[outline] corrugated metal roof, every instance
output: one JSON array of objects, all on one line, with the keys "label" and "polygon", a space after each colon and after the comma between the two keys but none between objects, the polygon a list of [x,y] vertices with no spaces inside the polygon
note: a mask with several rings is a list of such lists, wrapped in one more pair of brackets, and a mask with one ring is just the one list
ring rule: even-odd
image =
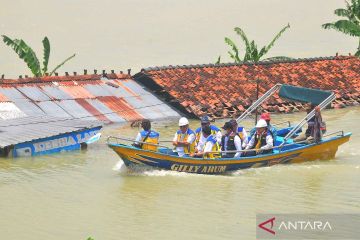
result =
[{"label": "corrugated metal roof", "polygon": [[36,116],[37,117],[28,117],[8,120],[4,120],[0,121],[0,147],[4,147],[30,141],[49,137],[81,130],[82,129],[86,129],[98,127],[102,125],[99,121],[83,121],[64,118],[59,118],[44,116],[40,117]]},{"label": "corrugated metal roof", "polygon": [[35,116],[42,115],[46,114],[33,102],[28,101],[30,100],[22,99],[17,99],[14,103],[17,107],[27,115],[30,116]]},{"label": "corrugated metal roof", "polygon": [[95,98],[95,96],[93,95],[82,86],[59,86],[60,90],[61,89],[70,95],[74,98],[76,99],[81,98]]},{"label": "corrugated metal roof", "polygon": [[87,84],[89,85],[84,85],[84,88],[93,95],[97,97],[100,96],[113,96],[113,94],[106,88],[105,88],[101,85],[93,85]]},{"label": "corrugated metal roof", "polygon": [[10,102],[0,102],[0,118],[3,119],[11,119],[15,118],[24,117],[27,115],[19,109],[14,103]]},{"label": "corrugated metal roof", "polygon": [[47,115],[62,117],[69,117],[83,119],[97,119],[106,122],[118,122],[138,120],[143,118],[158,119],[170,117],[179,117],[178,113],[172,109],[166,107],[166,104],[160,101],[127,75],[121,74],[108,74],[107,78],[103,78],[99,75],[57,76],[38,78],[13,79],[15,80],[3,79],[0,83],[0,101],[6,101],[13,102],[17,107],[21,111],[28,116]]},{"label": "corrugated metal roof", "polygon": [[111,96],[108,97],[106,96],[102,97],[99,97],[99,100],[116,113],[123,118],[128,121],[132,121],[137,120],[145,118],[137,112],[123,100],[123,99]]},{"label": "corrugated metal roof", "polygon": [[6,96],[0,93],[0,102],[8,102],[9,100]]},{"label": "corrugated metal roof", "polygon": [[90,113],[99,120],[101,121],[108,122],[108,123],[111,122],[106,116],[99,111],[97,109],[84,99],[76,99],[75,101],[79,104]]},{"label": "corrugated metal roof", "polygon": [[75,101],[77,100],[62,100],[58,102],[58,105],[62,108],[69,114],[75,118],[86,120],[97,120],[96,117],[95,117],[80,105]]},{"label": "corrugated metal roof", "polygon": [[109,83],[112,83],[116,85],[114,86],[118,86],[117,88],[112,86],[107,85],[103,85],[104,88],[109,91],[112,95],[113,96],[125,98],[129,97],[133,97],[133,95],[128,92],[124,89],[117,83],[113,81],[109,81]]},{"label": "corrugated metal roof", "polygon": [[63,108],[56,103],[58,102],[50,101],[45,101],[43,102],[38,102],[37,104],[42,110],[46,115],[58,117],[73,117],[67,113]]},{"label": "corrugated metal roof", "polygon": [[0,93],[6,96],[9,100],[14,101],[18,99],[26,99],[24,95],[19,92],[16,88],[7,86],[4,86],[0,88]]},{"label": "corrugated metal roof", "polygon": [[105,116],[112,122],[125,122],[126,120],[122,118],[116,113],[114,113],[114,111],[109,108],[103,103],[97,99],[86,99],[86,101],[90,104]]},{"label": "corrugated metal roof", "polygon": [[54,99],[59,100],[67,100],[72,99],[72,96],[68,94],[64,91],[59,88],[58,86],[54,85],[48,85],[44,86],[41,86],[41,89],[49,96]]},{"label": "corrugated metal roof", "polygon": [[25,95],[28,98],[34,101],[48,101],[51,99],[35,85],[36,86],[18,86],[17,89],[19,91]]}]

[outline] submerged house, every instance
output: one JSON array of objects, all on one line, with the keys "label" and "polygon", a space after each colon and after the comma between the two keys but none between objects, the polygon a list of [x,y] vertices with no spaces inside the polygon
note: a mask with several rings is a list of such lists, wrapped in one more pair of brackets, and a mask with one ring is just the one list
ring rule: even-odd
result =
[{"label": "submerged house", "polygon": [[[232,63],[226,64],[212,64],[154,67],[145,68],[134,76],[135,81],[145,86],[162,99],[185,114],[196,117],[208,114],[214,118],[237,117],[257,99],[257,87],[260,95],[277,83],[287,84],[304,87],[335,91],[337,97],[332,106],[336,108],[360,104],[360,59],[353,56],[335,56],[337,57],[297,59],[286,61],[265,61],[254,64],[250,63],[236,64]],[[290,112],[302,110],[304,106],[300,103],[286,102],[275,95],[266,103],[261,106],[265,112]]]},{"label": "submerged house", "polygon": [[151,119],[159,119],[179,117],[177,112],[133,80],[128,74],[113,74],[92,75],[56,76],[36,78],[0,79],[0,156],[32,156],[82,148],[99,139],[102,123],[114,123],[134,121],[146,118]]},{"label": "submerged house", "polygon": [[5,119],[28,116],[42,116],[42,115],[83,120],[97,120],[106,123],[133,121],[145,118],[156,119],[170,118],[180,116],[177,112],[133,80],[129,74],[118,74],[112,73],[100,75],[96,74],[91,74],[68,76],[52,76],[37,78],[0,79],[0,119]]}]

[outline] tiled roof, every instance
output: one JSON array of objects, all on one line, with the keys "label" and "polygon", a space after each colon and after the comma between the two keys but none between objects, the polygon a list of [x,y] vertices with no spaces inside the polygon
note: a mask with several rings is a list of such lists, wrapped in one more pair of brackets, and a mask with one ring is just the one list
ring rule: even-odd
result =
[{"label": "tiled roof", "polygon": [[[256,80],[260,80],[259,89],[260,95],[277,83],[283,83],[298,86],[336,91],[337,100],[333,103],[333,107],[342,107],[346,105],[360,104],[360,59],[352,56],[337,56],[335,57],[300,59],[285,61],[266,61],[255,64],[248,63],[240,64],[216,64],[177,66],[156,67],[146,68],[134,76],[135,80],[152,90],[156,94],[169,102],[174,106],[186,113],[197,116],[208,114],[215,118],[238,116],[242,112],[256,99]],[[268,102],[262,105],[263,109],[270,112],[289,112],[303,110],[302,104],[288,102],[274,95]]]},{"label": "tiled roof", "polygon": [[111,74],[95,75],[56,76],[37,78],[0,79],[0,119],[15,118],[21,116],[38,116],[45,115],[78,119],[93,120],[98,120],[109,123],[114,122],[134,121],[145,118],[153,119],[157,119],[173,117],[178,117],[179,114],[133,80],[129,74]]}]

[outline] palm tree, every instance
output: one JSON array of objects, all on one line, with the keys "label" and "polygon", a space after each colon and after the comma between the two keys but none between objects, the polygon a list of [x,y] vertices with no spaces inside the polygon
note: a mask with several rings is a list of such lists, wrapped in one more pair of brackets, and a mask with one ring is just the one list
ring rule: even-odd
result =
[{"label": "palm tree", "polygon": [[360,0],[351,0],[351,5],[347,0],[346,3],[346,7],[345,9],[341,8],[335,10],[334,12],[337,16],[341,17],[345,17],[347,19],[342,19],[337,21],[333,23],[328,23],[321,25],[325,29],[334,29],[341,32],[351,36],[358,37],[359,39],[359,43],[357,51],[355,55],[360,57]]},{"label": "palm tree", "polygon": [[50,54],[50,44],[49,40],[46,36],[42,41],[44,49],[42,69],[38,58],[33,50],[21,39],[12,39],[4,35],[2,35],[4,43],[9,46],[18,54],[19,58],[24,60],[28,67],[34,75],[36,77],[40,77],[46,75],[51,75],[58,69],[75,56],[74,54],[66,59],[58,65],[49,73],[48,70],[48,65]]},{"label": "palm tree", "polygon": [[[245,45],[245,54],[243,58],[240,58],[239,53],[239,49],[234,42],[234,41],[227,37],[225,37],[225,43],[229,45],[231,49],[228,52],[228,53],[235,63],[249,62],[253,62],[255,63],[259,61],[263,56],[267,54],[270,49],[274,46],[274,44],[289,27],[290,29],[290,25],[288,23],[288,25],[281,29],[280,31],[268,45],[263,47],[259,50],[254,40],[251,41],[250,42],[245,33],[241,28],[237,27],[234,28],[234,31],[240,36],[243,41]],[[281,56],[276,56],[278,57],[274,57],[263,59],[266,60],[281,60],[290,59],[289,57]],[[218,59],[219,60],[215,63],[220,63],[220,55]]]}]

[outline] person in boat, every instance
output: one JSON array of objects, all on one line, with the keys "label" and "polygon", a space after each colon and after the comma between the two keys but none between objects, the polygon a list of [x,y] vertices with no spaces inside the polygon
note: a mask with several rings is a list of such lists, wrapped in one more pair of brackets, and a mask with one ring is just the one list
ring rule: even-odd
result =
[{"label": "person in boat", "polygon": [[194,131],[189,128],[189,122],[187,118],[183,117],[179,119],[179,127],[180,129],[176,132],[173,140],[173,144],[176,148],[176,151],[180,157],[187,156],[195,152],[195,135]]},{"label": "person in boat", "polygon": [[219,158],[220,156],[220,147],[218,142],[216,138],[216,136],[212,135],[211,127],[209,126],[203,126],[202,129],[202,135],[203,135],[205,139],[205,143],[204,144],[203,149],[194,153],[189,156],[193,157],[197,157],[201,158],[201,157],[213,159],[215,158]]},{"label": "person in boat", "polygon": [[206,115],[202,117],[201,118],[201,127],[200,127],[195,130],[196,138],[196,146],[198,150],[199,150],[203,149],[205,142],[206,138],[204,137],[202,132],[202,128],[206,126],[209,126],[211,130],[211,135],[214,135],[216,139],[219,144],[221,143],[221,139],[222,135],[221,130],[217,127],[213,125],[210,124],[210,120],[208,116]]},{"label": "person in boat", "polygon": [[307,109],[307,114],[309,114],[314,108],[315,110],[315,115],[307,121],[308,126],[305,132],[301,134],[297,137],[294,140],[294,142],[306,141],[308,143],[315,142],[313,141],[318,142],[321,140],[323,131],[324,131],[324,124],[322,121],[322,119],[320,107],[310,103]]},{"label": "person in boat", "polygon": [[269,132],[268,126],[265,120],[261,119],[257,122],[256,127],[256,132],[251,138],[248,144],[245,149],[247,150],[251,149],[255,149],[252,151],[246,152],[246,156],[253,156],[261,154],[273,153],[274,139],[270,130]]},{"label": "person in boat", "polygon": [[[273,135],[274,139],[276,139],[277,133],[277,129],[273,126],[272,126],[270,122],[271,122],[271,118],[270,113],[266,112],[261,114],[260,119],[261,119],[265,120],[268,126],[268,130],[271,131],[272,135]],[[250,132],[250,136],[253,136],[256,131],[256,128],[252,128]]]},{"label": "person in boat", "polygon": [[140,148],[144,150],[157,151],[157,146],[159,138],[159,133],[155,131],[151,130],[151,124],[150,120],[146,119],[143,119],[141,123],[141,127],[144,129],[138,133],[134,142],[133,146]]},{"label": "person in boat", "polygon": [[244,127],[243,126],[239,126],[236,120],[235,119],[233,119],[229,121],[231,122],[233,132],[238,134],[241,139],[242,143],[242,147],[245,148],[248,143],[248,136],[246,131]]},{"label": "person in boat", "polygon": [[242,140],[238,133],[233,129],[233,124],[229,121],[230,122],[226,122],[222,128],[226,131],[226,134],[222,136],[221,145],[221,150],[224,151],[226,152],[221,155],[223,156],[221,157],[228,158],[237,158],[241,156],[241,152],[226,153],[227,150],[228,151],[241,151],[242,149]]}]

